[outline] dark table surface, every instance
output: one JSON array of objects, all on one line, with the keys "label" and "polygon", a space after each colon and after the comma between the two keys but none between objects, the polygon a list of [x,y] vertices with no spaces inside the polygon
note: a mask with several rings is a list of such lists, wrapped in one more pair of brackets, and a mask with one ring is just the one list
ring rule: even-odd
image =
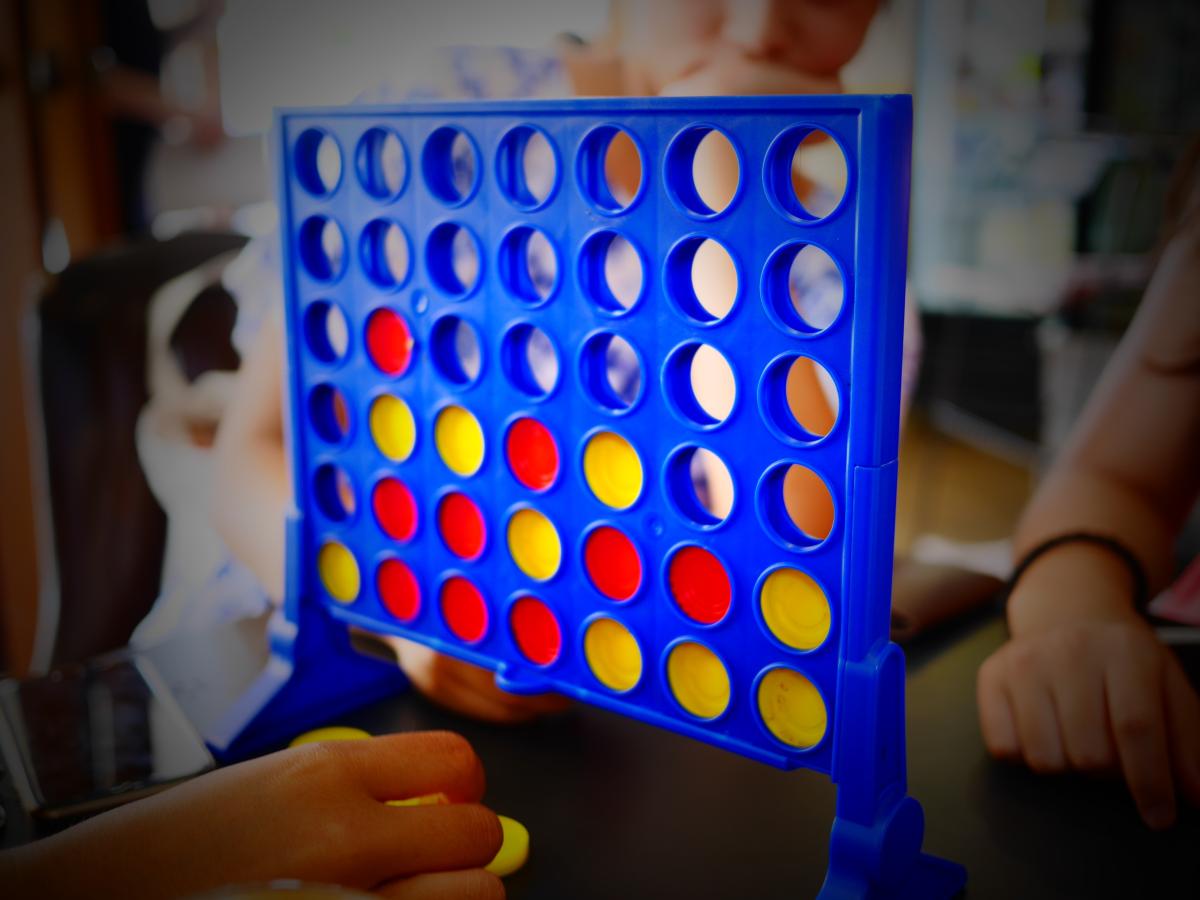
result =
[{"label": "dark table surface", "polygon": [[[410,694],[386,700],[337,720],[373,732],[450,728],[467,736],[488,769],[488,805],[527,824],[533,844],[529,864],[507,881],[510,898],[799,898],[815,895],[824,875],[836,788],[823,776],[808,772],[782,772],[695,741],[599,710],[580,706],[564,716],[517,728],[493,727],[449,714]],[[1005,637],[997,617],[985,615],[909,647],[908,737],[910,791],[926,807],[926,850],[964,863],[969,871],[967,898],[1112,897],[1200,897],[1200,815],[1192,809],[1172,831],[1156,835],[1143,826],[1121,784],[1073,777],[1038,777],[1025,770],[995,763],[985,754],[976,719],[974,688],[978,665]],[[10,818],[3,843],[19,841],[28,827],[6,783],[2,796]]]}]

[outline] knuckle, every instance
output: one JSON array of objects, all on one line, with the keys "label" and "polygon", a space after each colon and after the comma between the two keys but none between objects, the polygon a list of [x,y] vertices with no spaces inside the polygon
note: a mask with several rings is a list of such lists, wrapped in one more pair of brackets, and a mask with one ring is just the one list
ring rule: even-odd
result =
[{"label": "knuckle", "polygon": [[988,657],[981,666],[977,678],[977,688],[981,693],[993,690],[999,686],[1003,672],[1003,660],[998,652]]},{"label": "knuckle", "polygon": [[1033,772],[1040,774],[1051,774],[1061,772],[1063,768],[1062,757],[1047,748],[1037,747],[1026,750],[1025,755],[1026,763]]},{"label": "knuckle", "polygon": [[476,846],[487,852],[489,860],[499,850],[504,836],[499,819],[496,814],[482,805],[474,804],[464,804],[461,809],[461,821],[460,826],[466,839],[472,846]]},{"label": "knuckle", "polygon": [[985,746],[991,756],[998,760],[1005,761],[1011,761],[1019,756],[1019,750],[1005,742],[1001,742],[992,736],[985,734]]},{"label": "knuckle", "polygon": [[481,869],[462,872],[462,880],[460,896],[464,900],[503,900],[506,896],[506,891],[500,878],[487,871]]},{"label": "knuckle", "polygon": [[1010,644],[1007,655],[1009,664],[1014,670],[1026,671],[1034,669],[1039,665],[1041,656],[1041,648],[1037,642],[1029,640],[1019,640]]},{"label": "knuckle", "polygon": [[1143,709],[1131,709],[1114,715],[1113,727],[1117,734],[1123,738],[1133,740],[1142,740],[1151,735],[1155,729],[1155,722],[1153,716]]},{"label": "knuckle", "polygon": [[427,732],[426,739],[433,745],[431,749],[456,768],[470,768],[478,763],[478,758],[469,742],[459,734],[447,731]]},{"label": "knuckle", "polygon": [[1093,634],[1088,628],[1077,624],[1060,627],[1054,632],[1052,640],[1052,651],[1059,662],[1070,664],[1077,662],[1080,657],[1088,653],[1092,647],[1093,641]]},{"label": "knuckle", "polygon": [[1113,763],[1112,755],[1106,748],[1091,745],[1071,749],[1069,753],[1071,765],[1079,771],[1091,773],[1099,773],[1109,770]]},{"label": "knuckle", "polygon": [[301,746],[290,750],[289,763],[295,775],[308,781],[327,778],[331,772],[339,771],[344,762],[344,748],[341,744],[321,742]]}]

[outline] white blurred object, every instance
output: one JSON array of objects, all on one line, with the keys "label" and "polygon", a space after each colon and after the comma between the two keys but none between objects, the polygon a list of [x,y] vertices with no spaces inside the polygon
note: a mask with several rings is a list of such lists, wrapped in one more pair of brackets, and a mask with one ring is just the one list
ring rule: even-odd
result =
[{"label": "white blurred object", "polygon": [[1000,580],[1006,580],[1011,572],[1011,542],[1008,538],[992,541],[968,543],[955,541],[936,534],[923,534],[914,541],[910,554],[913,559],[926,564],[950,566],[995,577]]},{"label": "white blurred object", "polygon": [[342,0],[332,3],[291,0],[229,0],[218,29],[222,102],[225,127],[230,134],[264,133],[270,129],[274,107],[345,104],[373,85],[384,83],[420,83],[436,48],[453,45],[501,46],[536,49],[549,48],[557,36],[568,31],[587,37],[601,33],[607,22],[607,4],[588,0],[517,0],[507,3],[480,3],[475,0],[440,0],[436,3],[384,0]]}]

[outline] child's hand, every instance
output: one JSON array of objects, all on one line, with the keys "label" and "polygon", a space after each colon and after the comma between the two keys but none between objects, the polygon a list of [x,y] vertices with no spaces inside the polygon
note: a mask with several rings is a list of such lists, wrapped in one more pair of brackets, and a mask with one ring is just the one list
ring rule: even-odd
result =
[{"label": "child's hand", "polygon": [[999,758],[1025,762],[1034,771],[1044,773],[1072,770],[1103,773],[1121,771],[1147,825],[1157,829],[1169,827],[1176,819],[1176,790],[1180,790],[1193,805],[1200,806],[1200,701],[1172,653],[1158,641],[1147,625],[1130,614],[1129,619],[1062,623],[1015,637],[990,657],[980,670],[977,688],[983,736],[989,751]]},{"label": "child's hand", "polygon": [[510,693],[499,688],[491,671],[439,653],[423,645],[400,638],[387,638],[388,643],[395,653],[400,666],[418,690],[432,701],[453,711],[482,720],[502,724],[515,724],[529,721],[540,715],[564,711],[570,704],[566,698],[556,694],[525,696]]},{"label": "child's hand", "polygon": [[[17,896],[60,897],[105,896],[132,898],[182,897],[224,886],[286,878],[374,891],[383,897],[426,900],[437,898],[503,899],[502,882],[482,869],[501,847],[501,827],[496,816],[480,804],[485,778],[478,758],[464,738],[448,733],[421,733],[303,746],[223,769],[88,821],[0,860],[0,880]],[[450,804],[391,807],[384,802],[439,793],[446,794]]]}]

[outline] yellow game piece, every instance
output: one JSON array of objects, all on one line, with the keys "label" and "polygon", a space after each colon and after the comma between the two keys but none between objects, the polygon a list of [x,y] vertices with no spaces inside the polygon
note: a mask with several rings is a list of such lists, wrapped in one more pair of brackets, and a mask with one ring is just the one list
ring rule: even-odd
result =
[{"label": "yellow game piece", "polygon": [[796,569],[785,567],[773,571],[764,581],[760,595],[760,605],[764,621],[773,635],[788,647],[801,650],[811,650],[821,645],[829,633],[831,618],[829,603],[820,586],[808,575]]},{"label": "yellow game piece", "polygon": [[517,871],[526,863],[529,853],[530,837],[527,829],[520,823],[508,817],[502,815],[498,816],[503,832],[502,846],[495,857],[484,869],[499,877],[505,877]]},{"label": "yellow game piece", "polygon": [[340,543],[331,541],[323,545],[318,554],[317,564],[322,584],[333,599],[341,603],[350,603],[356,599],[360,590],[360,576],[358,564],[350,550]]},{"label": "yellow game piece", "polygon": [[376,445],[381,453],[390,460],[403,463],[410,456],[414,448],[416,439],[416,429],[414,417],[408,405],[401,399],[388,393],[377,398],[371,405],[369,416],[369,428]]},{"label": "yellow game piece", "polygon": [[562,551],[560,538],[553,524],[545,515],[531,508],[525,508],[516,512],[509,521],[507,529],[507,542],[510,553],[518,568],[535,580],[544,581],[553,577],[558,571],[561,561]]},{"label": "yellow game piece", "polygon": [[424,795],[416,797],[397,800],[387,801],[386,805],[397,807],[416,807],[430,805],[438,805],[448,803],[450,799],[443,793],[439,792],[432,794]]},{"label": "yellow game piece", "polygon": [[612,432],[599,432],[588,441],[583,459],[585,479],[596,497],[603,503],[616,509],[625,509],[633,505],[640,495],[643,485],[643,471],[641,461],[634,447],[624,438]]},{"label": "yellow game piece", "polygon": [[730,682],[727,670],[717,655],[703,645],[691,641],[678,644],[671,652],[667,663],[668,678],[673,694],[683,708],[699,718],[710,719],[721,715],[729,705],[731,695]]},{"label": "yellow game piece", "polygon": [[361,729],[344,726],[330,726],[313,730],[300,735],[292,740],[288,747],[294,747],[321,742],[329,742],[350,741],[370,739],[372,735]]},{"label": "yellow game piece", "polygon": [[636,639],[622,624],[611,618],[599,618],[592,622],[585,633],[584,644],[585,655],[592,672],[600,682],[614,691],[625,692],[636,686],[641,677],[643,665],[642,655]]},{"label": "yellow game piece", "polygon": [[434,428],[435,445],[444,463],[452,472],[465,477],[474,475],[482,465],[484,453],[484,436],[481,426],[473,414],[460,406],[448,406],[438,414]]},{"label": "yellow game piece", "polygon": [[819,743],[825,732],[827,724],[827,711],[819,692],[809,680],[796,671],[785,668],[774,668],[762,678],[758,691],[758,706],[763,722],[775,737],[789,746],[801,749],[809,748]]}]

